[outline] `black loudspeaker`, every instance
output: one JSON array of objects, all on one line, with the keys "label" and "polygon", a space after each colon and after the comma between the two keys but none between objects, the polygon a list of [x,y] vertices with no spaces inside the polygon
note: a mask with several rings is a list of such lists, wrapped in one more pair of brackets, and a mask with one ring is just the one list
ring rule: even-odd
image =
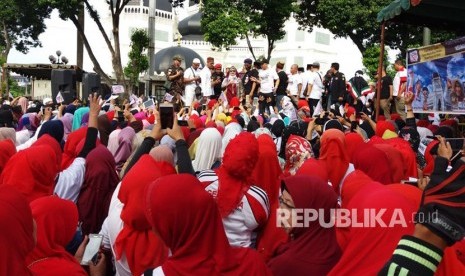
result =
[{"label": "black loudspeaker", "polygon": [[72,103],[75,98],[77,97],[76,92],[76,88],[75,71],[67,69],[53,69],[51,73],[52,98],[56,104],[56,97],[60,91],[65,103],[66,104]]},{"label": "black loudspeaker", "polygon": [[95,73],[85,73],[83,74],[82,87],[82,100],[87,100],[89,96],[90,95],[95,92],[97,92],[100,96],[101,94],[101,80],[100,75],[99,75]]}]

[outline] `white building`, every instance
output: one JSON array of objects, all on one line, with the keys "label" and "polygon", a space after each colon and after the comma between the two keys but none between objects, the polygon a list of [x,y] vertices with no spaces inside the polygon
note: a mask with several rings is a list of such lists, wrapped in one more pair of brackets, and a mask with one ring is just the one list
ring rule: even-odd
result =
[{"label": "white building", "polygon": [[[277,42],[270,62],[272,66],[278,61],[285,61],[287,71],[292,63],[296,63],[303,67],[317,60],[321,65],[321,70],[327,70],[332,62],[339,62],[341,66],[341,71],[350,76],[357,70],[362,68],[361,55],[357,48],[349,39],[336,39],[327,29],[315,28],[311,33],[299,29],[299,25],[292,16],[285,24],[286,36]],[[203,58],[210,56],[215,58],[215,63],[220,63],[224,65],[232,65],[241,68],[245,58],[252,57],[245,40],[238,40],[236,45],[232,45],[226,50],[218,51],[209,43],[203,40],[202,36],[194,35],[180,38],[177,33],[178,20],[182,25],[182,19],[188,19],[188,17],[195,17],[199,10],[199,5],[190,5],[186,0],[184,8],[177,8],[174,13],[169,1],[156,1],[155,40],[155,53],[165,48],[179,45],[194,50]],[[122,65],[126,65],[128,61],[127,53],[130,49],[130,40],[131,32],[135,29],[147,29],[149,17],[149,0],[131,0],[122,13],[120,20],[120,38]],[[254,48],[256,57],[267,54],[267,44],[264,38],[252,39],[251,43]],[[101,11],[103,25],[107,27],[107,32],[111,34],[111,15],[108,11],[103,13]],[[111,61],[108,53],[108,58],[99,60],[105,71],[112,72]],[[100,49],[95,51],[108,52],[105,44],[101,44]],[[192,30],[196,26],[188,26]],[[194,25],[198,22],[188,22]]]}]

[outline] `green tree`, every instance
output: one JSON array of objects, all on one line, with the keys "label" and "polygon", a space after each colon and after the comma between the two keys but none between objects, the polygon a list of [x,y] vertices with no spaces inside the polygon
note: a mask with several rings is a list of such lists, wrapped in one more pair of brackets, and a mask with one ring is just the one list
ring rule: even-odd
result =
[{"label": "green tree", "polygon": [[10,51],[13,48],[23,53],[27,53],[30,48],[41,46],[38,36],[45,31],[44,19],[49,18],[52,9],[47,5],[43,4],[41,0],[0,0],[0,26],[1,30],[0,43],[1,49],[0,56],[1,60],[6,62]]},{"label": "green tree", "polygon": [[[350,37],[362,53],[370,46],[380,42],[380,24],[376,21],[377,13],[383,8],[393,1],[391,0],[316,0],[314,1],[300,1],[299,9],[296,18],[303,28],[310,30],[315,26],[320,26],[328,29],[337,37]],[[385,43],[392,49],[399,49],[404,57],[408,47],[422,43],[422,27],[394,23],[390,22],[387,26],[385,34]],[[452,37],[456,34],[436,29],[432,29],[432,43],[443,41],[448,37]]]},{"label": "green tree", "polygon": [[139,86],[139,78],[140,74],[146,71],[149,67],[149,60],[146,53],[145,55],[144,53],[147,49],[149,45],[149,38],[146,31],[142,29],[136,29],[131,35],[131,49],[128,54],[129,58],[129,61],[127,65],[124,69],[125,76],[129,79],[130,84],[138,88]]},{"label": "green tree", "polygon": [[117,83],[126,85],[121,59],[120,41],[119,30],[120,16],[126,6],[131,0],[107,0],[106,2],[108,5],[111,16],[112,27],[111,31],[113,44],[108,33],[106,32],[100,19],[100,15],[91,4],[89,0],[69,0],[65,1],[59,0],[39,0],[46,2],[52,7],[58,9],[61,19],[66,20],[70,20],[75,26],[84,43],[85,48],[94,66],[94,71],[99,74],[105,82],[109,85],[113,84],[110,77],[102,69],[95,55],[84,31],[84,28],[78,18],[79,13],[84,6],[97,27],[103,38],[107,47],[111,54],[112,60],[112,65],[116,80]]},{"label": "green tree", "polygon": [[[379,60],[380,51],[380,47],[379,44],[375,44],[371,46],[366,48],[366,49],[362,54],[362,63],[365,68],[365,73],[372,78],[377,73]],[[389,65],[388,55],[387,50],[385,50],[383,63],[385,67]]]},{"label": "green tree", "polygon": [[202,28],[205,35],[205,39],[210,42],[213,46],[221,48],[227,47],[236,44],[236,38],[243,38],[247,39],[249,50],[255,59],[255,55],[250,40],[250,36],[254,37],[263,36],[267,39],[268,49],[267,58],[270,59],[273,50],[275,46],[275,42],[281,39],[285,36],[284,25],[291,15],[297,9],[296,0],[234,0],[230,1],[220,0],[205,0],[204,3],[202,21]]},{"label": "green tree", "polygon": [[20,86],[19,86],[17,81],[11,77],[8,80],[9,92],[15,97],[25,95],[26,91],[26,87]]}]

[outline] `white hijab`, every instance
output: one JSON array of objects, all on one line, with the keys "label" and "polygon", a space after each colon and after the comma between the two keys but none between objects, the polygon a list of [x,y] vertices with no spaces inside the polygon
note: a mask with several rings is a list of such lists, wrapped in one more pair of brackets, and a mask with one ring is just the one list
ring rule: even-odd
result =
[{"label": "white hijab", "polygon": [[222,140],[221,134],[219,132],[216,128],[206,128],[201,134],[198,139],[196,150],[195,160],[193,160],[192,164],[195,171],[199,171],[211,169],[212,165],[221,158]]},{"label": "white hijab", "polygon": [[221,155],[222,157],[224,153],[227,146],[230,141],[240,133],[242,132],[242,128],[238,123],[234,122],[230,123],[225,127],[224,135],[223,133],[222,146]]}]

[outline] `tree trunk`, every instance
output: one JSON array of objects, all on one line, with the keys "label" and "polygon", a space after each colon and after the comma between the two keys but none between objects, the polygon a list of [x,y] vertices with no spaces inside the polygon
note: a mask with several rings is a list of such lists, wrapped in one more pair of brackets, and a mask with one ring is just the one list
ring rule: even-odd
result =
[{"label": "tree trunk", "polygon": [[95,56],[87,38],[82,27],[79,23],[78,19],[75,17],[70,17],[71,22],[72,21],[76,28],[84,43],[84,45],[92,62],[94,66],[93,70],[100,75],[107,85],[111,86],[113,83],[110,77],[104,72]]},{"label": "tree trunk", "polygon": [[122,67],[121,58],[120,40],[119,37],[119,13],[115,13],[111,16],[113,16],[112,20],[113,24],[113,29],[112,29],[114,40],[114,54],[112,54],[112,62],[113,68],[115,71],[115,75],[117,83],[125,86],[125,91],[129,92],[130,88],[128,84],[125,79],[124,72]]},{"label": "tree trunk", "polygon": [[254,60],[256,60],[256,55],[255,57],[254,51],[249,38],[248,34],[244,35],[246,36],[246,39],[249,50],[251,53]]},{"label": "tree trunk", "polygon": [[267,36],[268,45],[268,49],[267,58],[268,62],[270,62],[271,56],[271,54],[274,49],[274,42],[276,41],[272,40],[270,40]]}]

